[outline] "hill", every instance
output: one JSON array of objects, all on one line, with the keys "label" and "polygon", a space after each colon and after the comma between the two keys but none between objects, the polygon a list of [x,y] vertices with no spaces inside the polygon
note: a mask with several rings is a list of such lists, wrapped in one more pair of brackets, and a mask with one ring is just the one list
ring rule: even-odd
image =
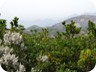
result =
[{"label": "hill", "polygon": [[[82,27],[82,31],[86,31],[88,26],[88,21],[90,20],[94,22],[95,24],[96,22],[96,16],[92,15],[82,15],[74,17],[64,20],[64,22],[65,20],[67,24],[70,23],[71,20],[75,21],[76,26],[78,27]],[[62,32],[66,31],[65,30],[64,26],[62,25],[62,21],[61,23],[54,24],[53,26],[47,27],[45,28],[49,28],[48,29],[50,35],[55,35],[57,31]],[[40,27],[35,25],[33,26],[32,26],[26,29],[25,31],[27,31],[27,33],[30,33],[31,28],[33,30],[37,29],[35,30],[40,31],[43,30],[41,29],[45,27]]]}]

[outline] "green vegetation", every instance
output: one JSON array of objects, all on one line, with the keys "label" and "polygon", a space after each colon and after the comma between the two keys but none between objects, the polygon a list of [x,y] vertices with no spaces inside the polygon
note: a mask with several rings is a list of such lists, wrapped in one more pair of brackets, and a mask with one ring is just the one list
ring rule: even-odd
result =
[{"label": "green vegetation", "polygon": [[2,19],[0,21],[0,36],[1,40],[3,37],[4,31],[6,27],[6,20]]},{"label": "green vegetation", "polygon": [[[24,47],[22,48],[21,46],[22,42],[18,43],[20,44],[15,44],[13,43],[9,45],[7,45],[11,48],[13,48],[14,52],[18,58],[19,62],[24,65],[26,70],[25,72],[87,72],[92,69],[94,68],[96,61],[96,27],[95,23],[94,23],[90,21],[88,23],[88,29],[86,34],[81,34],[80,32],[81,28],[76,27],[74,21],[71,21],[70,24],[66,24],[65,20],[63,23],[62,21],[62,23],[65,28],[65,31],[61,33],[59,32],[57,32],[57,35],[53,37],[50,37],[49,33],[47,29],[42,29],[42,31],[40,32],[35,31],[37,30],[31,30],[31,34],[29,34],[23,33],[24,27],[24,26],[18,24],[18,22],[19,18],[15,17],[10,23],[11,25],[11,29],[10,27],[9,31],[14,32],[20,32],[23,37]],[[0,20],[0,38],[3,40],[3,36],[6,30],[6,21],[4,20]],[[2,40],[2,45],[4,44],[4,40],[3,42]]]}]

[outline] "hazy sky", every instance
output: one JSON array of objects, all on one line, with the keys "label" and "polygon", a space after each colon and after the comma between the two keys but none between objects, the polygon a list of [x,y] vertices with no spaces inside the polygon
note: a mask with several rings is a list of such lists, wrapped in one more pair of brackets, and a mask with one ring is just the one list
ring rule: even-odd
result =
[{"label": "hazy sky", "polygon": [[[63,18],[76,14],[82,14],[91,13],[95,13],[96,11],[96,5],[93,4],[96,4],[96,2],[93,2],[96,0],[0,0],[0,13],[2,14],[1,17],[2,18],[4,18],[10,20],[15,16],[16,16],[23,20],[33,20],[33,21],[37,19],[51,19],[55,20]],[[26,24],[25,26],[27,26]]]}]

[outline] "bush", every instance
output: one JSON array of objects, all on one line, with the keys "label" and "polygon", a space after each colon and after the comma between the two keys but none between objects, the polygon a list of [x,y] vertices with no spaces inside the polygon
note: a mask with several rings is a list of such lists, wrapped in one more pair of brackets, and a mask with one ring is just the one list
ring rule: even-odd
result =
[{"label": "bush", "polygon": [[[2,45],[6,50],[6,46],[7,46],[9,50],[13,49],[12,53],[9,53],[5,55],[4,52],[2,55],[2,47],[0,47],[0,59],[4,58],[8,55],[11,60],[11,56],[16,60],[16,64],[18,64],[19,62],[18,68],[13,65],[11,66],[13,71],[16,72],[18,69],[19,71],[20,72],[56,72],[86,72],[90,70],[94,67],[96,60],[96,27],[94,23],[90,21],[89,21],[88,25],[88,29],[86,34],[82,34],[81,32],[81,28],[76,27],[74,21],[71,21],[68,25],[64,20],[63,24],[65,28],[65,31],[61,33],[59,32],[57,32],[57,35],[53,37],[50,37],[49,33],[47,29],[42,29],[42,31],[41,32],[37,32],[37,30],[31,30],[32,34],[29,34],[23,33],[23,26],[20,27],[18,24],[18,22],[19,18],[15,17],[11,23],[11,29],[10,29],[7,31],[3,29],[2,30],[3,33],[1,38],[2,38],[0,45]],[[9,65],[11,63],[9,62],[7,61],[5,64],[3,60],[2,60],[1,64],[5,65],[5,68],[10,72],[12,72]],[[20,68],[22,68],[21,70],[23,69],[24,71],[20,71]],[[15,62],[13,61],[10,62],[13,63]],[[2,56],[4,55],[5,57]],[[7,62],[7,66],[6,64]],[[7,33],[4,33],[5,32]]]}]

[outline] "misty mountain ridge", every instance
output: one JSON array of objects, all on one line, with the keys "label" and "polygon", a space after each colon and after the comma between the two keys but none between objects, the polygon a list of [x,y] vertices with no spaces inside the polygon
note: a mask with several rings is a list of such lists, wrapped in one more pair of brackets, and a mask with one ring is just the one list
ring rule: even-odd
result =
[{"label": "misty mountain ridge", "polygon": [[[71,20],[75,21],[75,25],[78,27],[82,27],[82,30],[80,31],[86,31],[88,27],[88,21],[90,20],[94,22],[95,24],[96,22],[96,16],[94,15],[82,15],[74,17],[67,19],[62,21],[66,21],[66,24],[69,24]],[[43,28],[48,28],[49,34],[54,35],[55,35],[57,31],[62,32],[66,31],[65,30],[64,25],[63,27],[62,22],[55,24],[51,26],[47,27],[40,27],[36,25],[34,25],[26,29],[25,32],[27,31],[27,33],[30,33],[30,30],[34,30],[41,31],[42,29]]]}]

